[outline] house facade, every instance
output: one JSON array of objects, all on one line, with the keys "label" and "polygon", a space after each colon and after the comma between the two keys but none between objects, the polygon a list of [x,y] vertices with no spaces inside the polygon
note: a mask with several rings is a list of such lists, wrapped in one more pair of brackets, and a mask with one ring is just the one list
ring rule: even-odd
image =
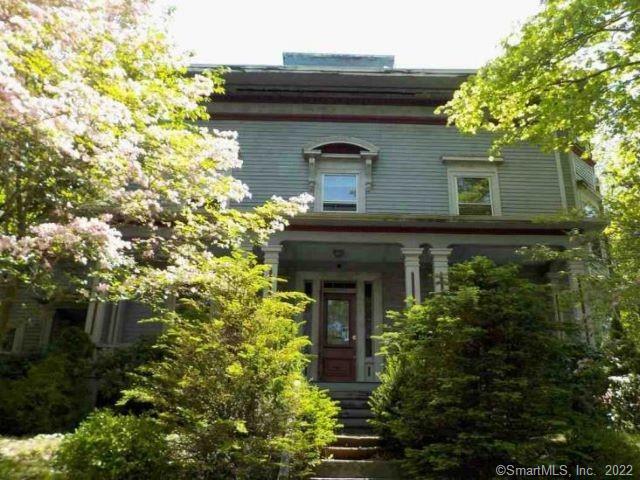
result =
[{"label": "house facade", "polygon": [[[526,262],[516,252],[522,246],[542,244],[564,249],[568,244],[567,231],[579,225],[541,219],[578,208],[594,214],[599,208],[598,188],[593,165],[575,153],[544,153],[531,144],[505,148],[500,158],[489,157],[490,134],[463,135],[434,112],[472,72],[468,70],[411,70],[394,68],[393,57],[377,56],[284,54],[283,66],[236,66],[226,76],[226,94],[211,102],[209,127],[238,132],[244,166],[233,174],[248,184],[253,196],[243,207],[260,204],[275,194],[285,198],[307,192],[316,198],[309,212],[294,219],[287,229],[272,236],[267,245],[253,247],[261,260],[270,266],[275,288],[301,291],[316,300],[304,315],[304,333],[312,339],[312,359],[307,375],[317,382],[375,382],[382,366],[375,337],[385,319],[385,311],[402,309],[408,296],[419,301],[430,293],[448,289],[448,266],[482,254],[499,263],[514,261],[523,263],[523,274],[545,282],[561,269],[577,272],[581,266]],[[94,304],[83,310],[73,306],[55,309],[47,319],[29,319],[19,326],[3,348],[18,352],[41,347],[66,324],[82,324],[99,346],[125,345],[142,335],[155,332],[159,326],[138,321],[149,313],[142,305],[122,301],[119,305]],[[208,66],[194,65],[193,72]]]}]

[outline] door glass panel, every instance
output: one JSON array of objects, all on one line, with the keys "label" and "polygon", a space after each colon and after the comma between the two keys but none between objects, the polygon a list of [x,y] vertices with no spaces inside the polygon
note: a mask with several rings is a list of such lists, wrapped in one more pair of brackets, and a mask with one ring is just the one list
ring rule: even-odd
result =
[{"label": "door glass panel", "polygon": [[349,344],[349,339],[350,335],[349,328],[349,300],[327,299],[326,343],[330,346],[345,346]]}]

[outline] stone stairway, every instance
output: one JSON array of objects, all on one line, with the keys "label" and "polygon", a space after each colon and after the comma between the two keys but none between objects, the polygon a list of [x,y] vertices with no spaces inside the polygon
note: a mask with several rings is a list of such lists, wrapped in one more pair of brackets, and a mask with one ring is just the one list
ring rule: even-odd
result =
[{"label": "stone stairway", "polygon": [[341,435],[338,436],[336,442],[325,449],[325,458],[316,470],[315,475],[311,480],[327,480],[332,479],[355,480],[392,480],[401,478],[393,462],[383,459],[379,445],[380,439],[372,433],[372,429],[367,421],[372,415],[368,405],[369,391],[339,391],[333,390],[329,392],[333,399],[339,401],[341,409],[339,418],[344,427]]},{"label": "stone stairway", "polygon": [[332,399],[338,401],[341,409],[339,415],[339,419],[344,428],[341,433],[345,434],[362,435],[371,435],[372,429],[368,422],[372,415],[368,402],[370,396],[370,392],[365,390],[355,391],[347,390],[343,391],[335,390],[329,392]]}]

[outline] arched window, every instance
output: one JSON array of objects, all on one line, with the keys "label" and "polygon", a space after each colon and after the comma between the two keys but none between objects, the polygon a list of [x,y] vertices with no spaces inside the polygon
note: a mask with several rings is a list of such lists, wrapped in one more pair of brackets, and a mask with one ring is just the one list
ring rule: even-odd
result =
[{"label": "arched window", "polygon": [[309,190],[316,197],[315,207],[316,211],[331,212],[364,212],[366,203],[366,193],[372,189],[373,183],[373,162],[378,156],[379,149],[374,145],[366,141],[349,137],[332,137],[322,139],[304,147],[303,154],[309,165]]}]

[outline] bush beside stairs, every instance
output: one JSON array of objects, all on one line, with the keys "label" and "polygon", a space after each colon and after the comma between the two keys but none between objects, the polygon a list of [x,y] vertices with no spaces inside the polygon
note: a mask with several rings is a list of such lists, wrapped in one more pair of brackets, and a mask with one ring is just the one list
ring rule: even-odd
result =
[{"label": "bush beside stairs", "polygon": [[318,467],[312,480],[342,479],[347,480],[396,480],[401,478],[393,461],[382,459],[381,454],[379,437],[375,436],[368,422],[372,415],[368,403],[370,392],[365,390],[359,391],[346,391],[334,390],[329,392],[333,399],[339,402],[341,409],[339,418],[344,428],[334,444],[325,449],[325,458]]}]

